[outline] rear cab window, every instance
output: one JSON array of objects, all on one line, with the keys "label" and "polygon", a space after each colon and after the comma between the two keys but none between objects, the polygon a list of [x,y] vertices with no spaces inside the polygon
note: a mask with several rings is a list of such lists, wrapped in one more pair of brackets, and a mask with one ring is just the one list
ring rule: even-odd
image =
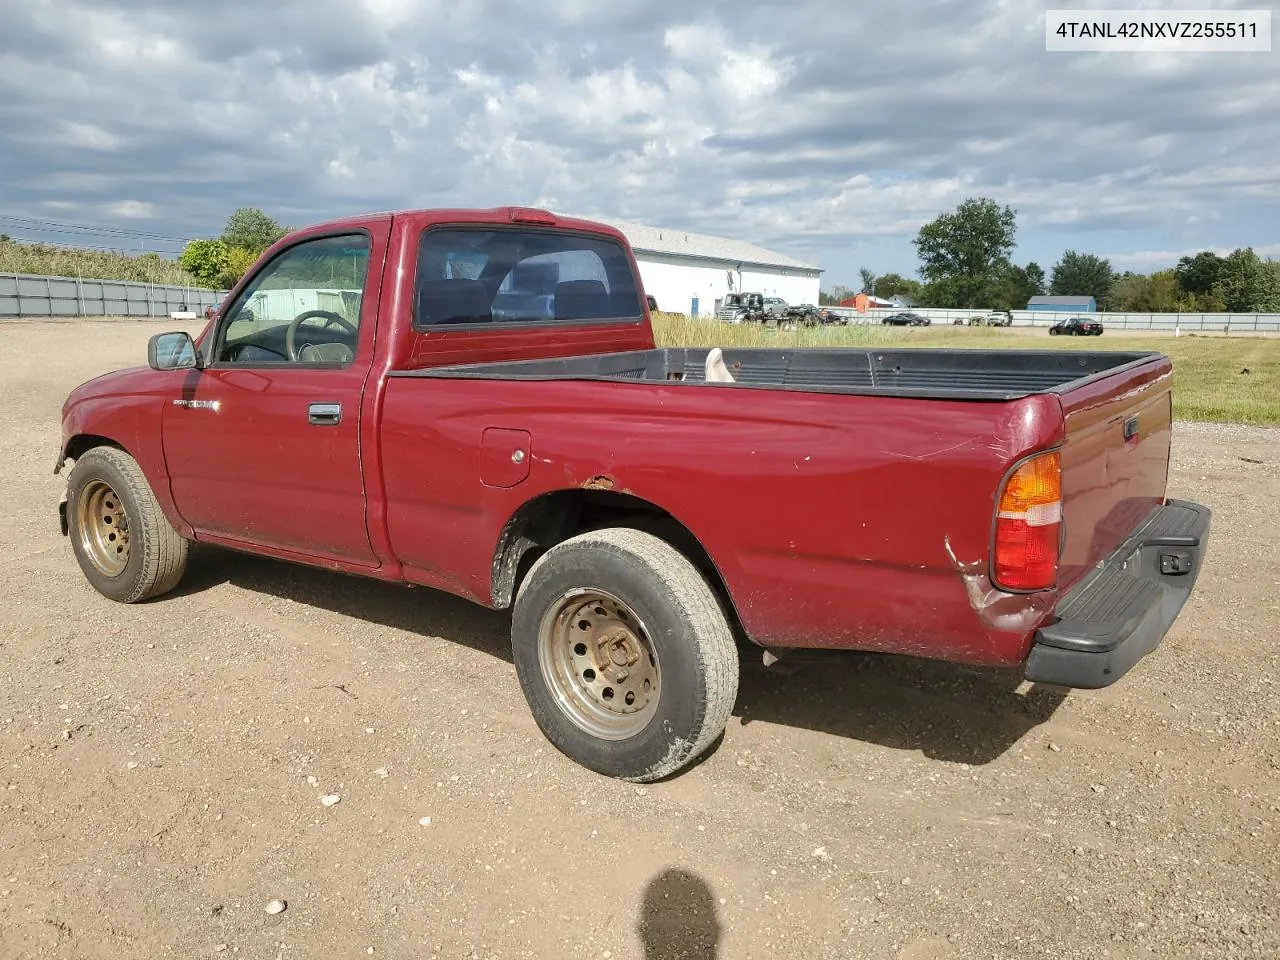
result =
[{"label": "rear cab window", "polygon": [[433,226],[424,231],[420,241],[414,304],[414,327],[420,331],[476,327],[638,322],[643,316],[641,297],[631,263],[622,245],[607,237],[562,230],[521,227],[457,226]]}]

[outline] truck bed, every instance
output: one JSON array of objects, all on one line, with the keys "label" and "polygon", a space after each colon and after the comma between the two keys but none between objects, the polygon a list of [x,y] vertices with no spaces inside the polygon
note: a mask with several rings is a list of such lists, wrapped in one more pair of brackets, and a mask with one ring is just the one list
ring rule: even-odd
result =
[{"label": "truck bed", "polygon": [[[909,349],[752,349],[724,348],[723,359],[735,382],[714,384],[718,387],[758,388],[844,394],[948,399],[1011,400],[1035,394],[1068,392],[1092,381],[1161,357],[1157,352],[1096,352],[1044,350]],[[648,350],[546,359],[453,365],[393,373],[403,377],[521,380],[652,381],[704,383],[708,348],[661,348]]]}]

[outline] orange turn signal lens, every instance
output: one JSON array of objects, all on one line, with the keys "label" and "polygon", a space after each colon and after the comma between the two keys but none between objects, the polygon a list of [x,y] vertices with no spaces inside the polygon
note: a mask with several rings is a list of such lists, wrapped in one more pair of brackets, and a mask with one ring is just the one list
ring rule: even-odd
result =
[{"label": "orange turn signal lens", "polygon": [[997,512],[993,564],[993,582],[1006,590],[1029,591],[1048,589],[1055,585],[1058,574],[1062,505],[1061,458],[1058,452],[1049,452],[1027,460],[1008,479],[1001,493]]},{"label": "orange turn signal lens", "polygon": [[1038,456],[1025,462],[1008,480],[1000,500],[999,509],[1001,513],[1020,514],[1035,508],[1055,504],[1061,504],[1062,496],[1060,454],[1056,451]]}]

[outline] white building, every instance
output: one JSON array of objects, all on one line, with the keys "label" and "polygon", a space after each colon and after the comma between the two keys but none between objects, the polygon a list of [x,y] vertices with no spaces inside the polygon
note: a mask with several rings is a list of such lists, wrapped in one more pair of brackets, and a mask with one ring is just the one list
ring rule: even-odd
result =
[{"label": "white building", "polygon": [[646,293],[656,299],[660,311],[714,317],[722,298],[729,292],[753,292],[782,299],[789,304],[818,304],[821,268],[750,243],[594,216],[584,218],[615,227],[625,235],[635,254]]}]

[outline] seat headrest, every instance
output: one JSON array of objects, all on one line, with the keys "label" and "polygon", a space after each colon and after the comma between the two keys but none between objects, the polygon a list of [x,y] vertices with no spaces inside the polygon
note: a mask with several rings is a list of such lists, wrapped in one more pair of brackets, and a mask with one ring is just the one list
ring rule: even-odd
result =
[{"label": "seat headrest", "polygon": [[611,310],[610,297],[603,282],[594,280],[576,280],[557,283],[555,290],[555,316],[557,320],[573,320],[609,317]]},{"label": "seat headrest", "polygon": [[482,280],[458,279],[423,280],[418,286],[418,323],[431,325],[457,323],[491,322],[491,299]]}]

